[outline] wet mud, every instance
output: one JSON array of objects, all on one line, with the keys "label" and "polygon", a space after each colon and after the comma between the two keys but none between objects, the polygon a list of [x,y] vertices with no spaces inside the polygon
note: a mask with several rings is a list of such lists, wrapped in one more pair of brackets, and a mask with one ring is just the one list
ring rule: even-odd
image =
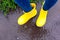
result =
[{"label": "wet mud", "polygon": [[46,24],[41,28],[38,28],[35,24],[37,18],[39,14],[39,11],[41,7],[41,4],[39,3],[37,3],[37,9],[38,11],[37,16],[36,16],[27,22],[25,25],[21,26],[17,24],[17,20],[20,15],[22,15],[23,11],[19,8],[18,7],[15,11],[11,11],[7,17],[4,16],[2,12],[0,12],[0,40],[60,40],[60,3],[59,5],[60,1],[60,0],[58,0],[58,1],[55,6],[54,6],[50,9],[48,13],[47,20]]}]

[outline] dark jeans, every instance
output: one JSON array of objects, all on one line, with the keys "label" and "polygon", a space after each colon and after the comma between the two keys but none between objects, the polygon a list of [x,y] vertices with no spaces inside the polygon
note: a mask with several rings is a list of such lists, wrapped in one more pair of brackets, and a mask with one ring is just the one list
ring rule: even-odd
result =
[{"label": "dark jeans", "polygon": [[45,3],[43,7],[44,10],[48,10],[53,6],[54,6],[57,1],[58,0],[45,0]]},{"label": "dark jeans", "polygon": [[28,11],[32,10],[32,8],[30,4],[30,0],[14,0],[16,4],[20,7],[26,12],[28,12]]},{"label": "dark jeans", "polygon": [[[32,8],[30,4],[30,0],[15,0],[15,3],[22,8],[25,12],[30,12],[28,11],[32,10]],[[54,4],[58,1],[56,0],[45,0],[45,3],[43,7],[44,10],[49,10],[53,5],[54,7]]]}]

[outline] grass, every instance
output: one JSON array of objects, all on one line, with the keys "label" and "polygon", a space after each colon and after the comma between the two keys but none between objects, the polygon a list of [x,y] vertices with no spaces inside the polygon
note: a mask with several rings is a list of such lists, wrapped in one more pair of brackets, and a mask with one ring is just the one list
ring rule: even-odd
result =
[{"label": "grass", "polygon": [[[0,10],[2,10],[3,11],[5,16],[9,13],[10,10],[15,10],[17,5],[14,3],[14,0],[0,0]],[[35,2],[33,3],[41,2],[42,4],[42,0],[30,0],[30,2]]]}]

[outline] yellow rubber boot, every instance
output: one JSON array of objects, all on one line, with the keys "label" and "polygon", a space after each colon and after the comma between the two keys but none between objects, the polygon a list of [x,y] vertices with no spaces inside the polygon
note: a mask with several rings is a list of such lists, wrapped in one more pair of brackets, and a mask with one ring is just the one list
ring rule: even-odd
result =
[{"label": "yellow rubber boot", "polygon": [[24,14],[19,17],[18,20],[18,24],[21,25],[25,24],[27,22],[32,18],[35,16],[36,16],[37,12],[36,8],[36,4],[35,3],[31,3],[31,5],[33,9],[32,10],[28,12],[24,12]]},{"label": "yellow rubber boot", "polygon": [[36,24],[38,27],[41,27],[45,25],[48,12],[48,11],[43,10],[43,8],[44,2],[40,11],[40,13],[37,19]]}]

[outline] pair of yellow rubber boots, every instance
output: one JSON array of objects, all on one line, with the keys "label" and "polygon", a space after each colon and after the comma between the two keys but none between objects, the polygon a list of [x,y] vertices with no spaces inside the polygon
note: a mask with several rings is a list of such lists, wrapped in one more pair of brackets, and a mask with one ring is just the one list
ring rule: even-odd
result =
[{"label": "pair of yellow rubber boots", "polygon": [[[36,4],[35,3],[31,3],[31,5],[33,9],[32,10],[28,12],[24,12],[24,14],[19,17],[18,20],[18,24],[21,25],[25,24],[26,23],[32,18],[37,15]],[[46,22],[47,13],[48,11],[43,10],[43,5],[40,11],[40,13],[36,21],[36,25],[37,27],[41,27],[44,26],[44,25]]]}]

